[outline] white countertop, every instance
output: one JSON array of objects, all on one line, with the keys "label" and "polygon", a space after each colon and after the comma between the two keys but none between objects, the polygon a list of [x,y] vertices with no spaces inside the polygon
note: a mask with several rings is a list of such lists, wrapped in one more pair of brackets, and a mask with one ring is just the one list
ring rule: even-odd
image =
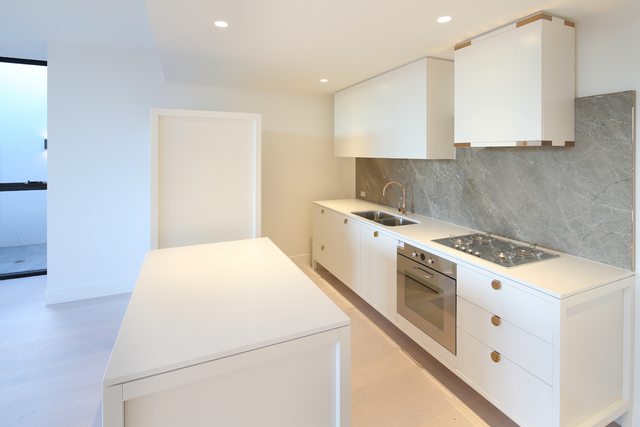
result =
[{"label": "white countertop", "polygon": [[267,238],[148,251],[103,380],[104,387],[244,352],[348,325],[349,318],[292,262]]},{"label": "white countertop", "polygon": [[549,253],[557,253],[561,257],[516,267],[507,268],[431,241],[453,235],[463,235],[475,230],[408,213],[406,217],[420,222],[420,224],[391,227],[382,225],[352,214],[353,211],[379,210],[400,216],[398,211],[388,207],[355,199],[339,200],[317,201],[315,203],[329,209],[346,215],[361,223],[378,229],[400,240],[414,245],[461,264],[479,267],[491,274],[513,280],[556,298],[564,298],[618,280],[634,275],[633,272],[541,248]]}]

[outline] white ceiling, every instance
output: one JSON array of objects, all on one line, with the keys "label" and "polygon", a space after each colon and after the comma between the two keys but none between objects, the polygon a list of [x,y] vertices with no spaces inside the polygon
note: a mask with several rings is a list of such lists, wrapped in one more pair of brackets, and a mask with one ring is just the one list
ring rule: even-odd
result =
[{"label": "white ceiling", "polygon": [[[0,9],[0,56],[46,60],[46,47],[49,42],[158,53],[165,78],[169,81],[322,93],[331,93],[424,56],[453,59],[454,44],[541,10],[576,21],[629,3],[633,0],[314,0],[9,0],[3,0]],[[435,19],[444,15],[453,16],[451,23],[439,24]],[[215,20],[226,20],[230,27],[222,29],[212,25]],[[329,79],[328,83],[319,83],[321,78]]]}]

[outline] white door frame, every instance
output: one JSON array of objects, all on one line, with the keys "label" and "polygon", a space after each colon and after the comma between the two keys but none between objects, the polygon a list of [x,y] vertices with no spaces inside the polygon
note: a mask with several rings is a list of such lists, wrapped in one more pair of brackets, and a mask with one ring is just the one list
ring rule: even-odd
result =
[{"label": "white door frame", "polygon": [[255,233],[254,237],[261,237],[261,114],[206,111],[166,109],[151,108],[151,130],[150,145],[151,169],[150,222],[150,249],[158,249],[158,169],[159,121],[161,116],[224,119],[228,119],[252,122],[254,126],[254,157],[255,179],[254,194],[255,198],[254,227]]}]

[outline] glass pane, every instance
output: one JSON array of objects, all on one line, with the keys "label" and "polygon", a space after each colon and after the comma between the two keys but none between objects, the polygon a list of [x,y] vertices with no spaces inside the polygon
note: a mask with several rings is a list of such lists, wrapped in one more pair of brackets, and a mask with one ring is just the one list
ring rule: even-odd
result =
[{"label": "glass pane", "polygon": [[444,295],[442,290],[431,284],[426,286],[407,274],[405,277],[405,306],[439,329],[444,331]]},{"label": "glass pane", "polygon": [[47,268],[46,251],[47,247],[46,243],[47,231],[46,215],[47,191],[20,191],[0,192],[0,274],[19,273]]}]

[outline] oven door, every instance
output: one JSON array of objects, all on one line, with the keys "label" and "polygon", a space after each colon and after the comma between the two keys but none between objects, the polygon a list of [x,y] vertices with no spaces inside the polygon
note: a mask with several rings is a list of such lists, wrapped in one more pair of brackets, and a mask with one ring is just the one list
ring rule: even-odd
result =
[{"label": "oven door", "polygon": [[398,270],[397,301],[398,313],[452,353],[456,355],[456,309],[455,305],[456,291],[456,280],[451,278],[403,256],[398,254]]}]

